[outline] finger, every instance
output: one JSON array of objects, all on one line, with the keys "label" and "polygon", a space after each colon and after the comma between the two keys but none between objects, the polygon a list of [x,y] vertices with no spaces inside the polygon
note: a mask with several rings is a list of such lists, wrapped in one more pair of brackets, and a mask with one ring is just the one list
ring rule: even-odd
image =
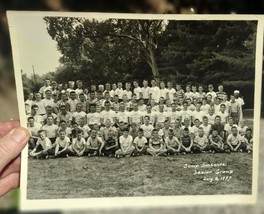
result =
[{"label": "finger", "polygon": [[13,159],[16,158],[26,145],[29,138],[29,133],[27,129],[20,127],[19,127],[12,130],[5,135],[0,141],[0,173],[6,165]]},{"label": "finger", "polygon": [[3,122],[0,122],[0,138],[1,138],[11,130],[14,128],[16,128],[20,126],[20,122],[18,121],[7,121]]},{"label": "finger", "polygon": [[9,175],[10,174],[17,172],[21,172],[20,171],[21,158],[19,157],[18,157],[13,160],[4,168],[2,172],[0,172],[0,179],[1,179]]},{"label": "finger", "polygon": [[14,189],[18,187],[19,187],[20,173],[13,173],[0,180],[0,197],[7,193],[8,192],[12,189]]}]

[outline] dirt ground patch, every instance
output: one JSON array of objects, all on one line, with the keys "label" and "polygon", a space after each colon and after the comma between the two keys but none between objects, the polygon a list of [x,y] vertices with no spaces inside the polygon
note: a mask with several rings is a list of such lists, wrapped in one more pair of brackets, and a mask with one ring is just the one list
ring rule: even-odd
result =
[{"label": "dirt ground patch", "polygon": [[[119,159],[103,157],[94,157],[90,158],[86,157],[72,157],[65,159],[29,160],[28,177],[28,199],[52,199],[102,197],[116,197],[170,195],[200,195],[223,194],[251,194],[252,174],[252,155],[245,153],[234,153],[230,154],[201,154],[181,155],[173,157],[158,157],[144,156]],[[223,164],[226,166],[218,166],[212,167],[208,166],[202,167],[204,163],[207,164]],[[208,174],[194,174],[198,172]],[[192,168],[185,168],[187,165]],[[194,165],[198,166],[195,170]],[[222,174],[218,174],[221,170]]]}]

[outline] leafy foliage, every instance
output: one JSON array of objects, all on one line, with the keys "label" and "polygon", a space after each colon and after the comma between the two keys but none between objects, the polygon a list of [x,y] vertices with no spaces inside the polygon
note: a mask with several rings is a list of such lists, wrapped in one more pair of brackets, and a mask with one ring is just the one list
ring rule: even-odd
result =
[{"label": "leafy foliage", "polygon": [[[254,85],[255,69],[255,50],[257,21],[188,21],[166,20],[110,19],[89,19],[74,17],[45,17],[44,19],[47,25],[47,30],[52,39],[57,42],[57,47],[63,56],[60,59],[61,66],[57,69],[53,75],[53,79],[61,83],[71,80],[83,79],[87,87],[92,83],[101,83],[123,81],[130,81],[133,79],[153,79],[171,80],[184,84],[189,83],[193,84],[197,83],[205,85],[209,83],[219,84],[228,81],[232,82],[236,81],[240,82],[247,81],[251,82],[251,89]],[[233,88],[229,83],[227,87]],[[243,85],[239,84],[241,88],[237,89],[242,89]]]}]

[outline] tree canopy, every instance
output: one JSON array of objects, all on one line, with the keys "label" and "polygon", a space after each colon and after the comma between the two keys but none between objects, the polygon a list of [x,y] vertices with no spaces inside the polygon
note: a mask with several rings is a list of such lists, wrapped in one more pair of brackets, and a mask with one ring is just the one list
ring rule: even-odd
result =
[{"label": "tree canopy", "polygon": [[55,78],[59,81],[73,79],[85,79],[88,84],[92,82],[100,82],[138,79],[147,79],[156,78],[165,80],[170,79],[183,83],[192,82],[198,82],[206,84],[215,82],[253,80],[254,74],[256,30],[257,22],[253,21],[187,21],[165,20],[143,20],[121,19],[111,19],[101,20],[80,18],[64,17],[45,17],[48,32],[52,39],[56,41],[58,49],[62,55],[60,60],[61,66],[56,72]]}]

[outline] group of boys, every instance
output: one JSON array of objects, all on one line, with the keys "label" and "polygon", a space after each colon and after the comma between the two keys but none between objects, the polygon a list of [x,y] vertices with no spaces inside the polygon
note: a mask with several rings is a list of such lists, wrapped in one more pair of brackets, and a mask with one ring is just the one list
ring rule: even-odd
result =
[{"label": "group of boys", "polygon": [[212,84],[208,85],[208,93],[204,92],[203,86],[187,85],[185,92],[178,83],[174,89],[171,80],[166,84],[162,80],[158,87],[156,80],[151,80],[151,87],[148,86],[148,80],[143,80],[143,86],[139,87],[138,81],[133,81],[133,88],[128,81],[123,89],[123,83],[99,85],[91,85],[90,89],[84,88],[82,80],[76,81],[77,88],[74,81],[59,85],[54,81],[45,80],[44,84],[36,94],[29,93],[28,98],[25,102],[25,108],[31,137],[29,147],[30,151],[29,155],[37,158],[66,157],[70,155],[81,156],[113,156],[118,157],[135,156],[147,154],[154,156],[210,152],[208,153],[223,152],[252,152],[253,144],[252,129],[246,126],[243,116],[242,108],[244,101],[239,95],[239,91],[235,90],[229,99],[222,85],[217,86],[219,91],[215,92]]}]

